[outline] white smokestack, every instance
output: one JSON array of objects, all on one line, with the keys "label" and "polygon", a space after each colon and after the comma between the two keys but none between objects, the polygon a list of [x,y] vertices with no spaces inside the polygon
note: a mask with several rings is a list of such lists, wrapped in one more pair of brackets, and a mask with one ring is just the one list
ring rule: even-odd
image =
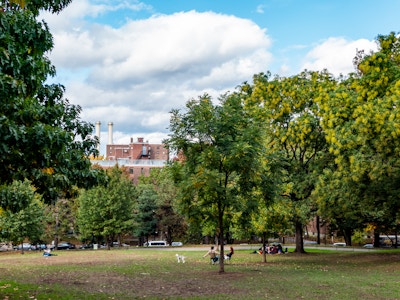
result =
[{"label": "white smokestack", "polygon": [[97,149],[99,152],[100,154],[100,130],[101,122],[99,121],[97,121],[95,125],[95,130],[96,130],[95,134],[98,139]]},{"label": "white smokestack", "polygon": [[109,145],[113,144],[113,124],[114,123],[110,122],[108,124],[108,144],[111,144]]}]

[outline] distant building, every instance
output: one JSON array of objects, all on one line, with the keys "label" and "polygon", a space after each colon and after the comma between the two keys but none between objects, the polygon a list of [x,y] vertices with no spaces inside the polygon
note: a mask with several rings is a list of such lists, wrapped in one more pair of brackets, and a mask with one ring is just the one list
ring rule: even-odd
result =
[{"label": "distant building", "polygon": [[107,160],[117,160],[121,159],[128,160],[158,160],[167,161],[169,156],[168,151],[163,144],[150,144],[147,140],[145,143],[143,138],[139,137],[135,143],[132,137],[130,144],[106,144],[106,154]]},{"label": "distant building", "polygon": [[[134,183],[137,183],[138,179],[141,175],[149,176],[151,168],[161,168],[165,166],[169,159],[169,152],[164,144],[151,144],[142,137],[139,137],[135,142],[132,137],[129,144],[114,144],[112,138],[112,131],[113,123],[109,122],[108,125],[109,140],[106,146],[106,152],[105,159],[99,160],[92,160],[92,164],[97,164],[104,168],[111,168],[117,164],[122,167],[125,167],[129,173],[130,177]],[[100,126],[100,122],[96,122],[96,126]],[[101,131],[97,127],[96,132]]]}]

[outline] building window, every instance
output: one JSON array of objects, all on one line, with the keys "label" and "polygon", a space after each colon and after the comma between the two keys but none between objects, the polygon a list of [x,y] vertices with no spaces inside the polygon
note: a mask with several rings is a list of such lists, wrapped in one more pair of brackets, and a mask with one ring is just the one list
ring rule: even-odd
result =
[{"label": "building window", "polygon": [[134,174],[134,169],[132,168],[129,169],[129,174]]}]

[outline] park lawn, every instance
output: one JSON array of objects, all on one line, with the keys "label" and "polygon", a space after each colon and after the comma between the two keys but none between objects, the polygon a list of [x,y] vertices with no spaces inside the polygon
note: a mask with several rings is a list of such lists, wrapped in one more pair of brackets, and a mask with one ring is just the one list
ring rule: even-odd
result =
[{"label": "park lawn", "polygon": [[[247,250],[237,250],[230,263],[226,264],[224,273],[218,273],[219,266],[209,264],[209,259],[202,257],[205,251],[178,249],[169,250],[132,248],[108,250],[83,250],[57,251],[57,256],[43,257],[40,252],[28,252],[22,255],[17,252],[0,253],[0,299],[52,299],[56,300],[71,299],[254,299],[382,299],[400,299],[400,250],[363,252],[325,251],[314,250],[305,255],[291,254],[267,256],[267,263],[261,263],[262,257]],[[175,253],[186,256],[186,264],[177,263]]]}]

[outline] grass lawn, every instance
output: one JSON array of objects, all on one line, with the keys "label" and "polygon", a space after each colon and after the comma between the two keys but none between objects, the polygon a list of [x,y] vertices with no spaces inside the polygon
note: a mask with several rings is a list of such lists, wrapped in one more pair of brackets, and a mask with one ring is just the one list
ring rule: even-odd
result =
[{"label": "grass lawn", "polygon": [[[74,299],[253,299],[400,299],[400,250],[363,252],[335,251],[312,251],[305,255],[290,254],[267,256],[268,262],[262,263],[260,254],[251,254],[251,250],[237,250],[230,263],[225,266],[225,273],[219,274],[219,266],[209,264],[208,258],[201,257],[207,251],[176,249],[172,251],[166,250],[130,248],[131,249],[57,251],[57,256],[45,257],[39,252],[27,252],[23,255],[17,252],[8,252],[0,253],[0,299],[51,299],[55,300]],[[175,253],[183,254],[186,258],[186,264],[177,263]]]}]

